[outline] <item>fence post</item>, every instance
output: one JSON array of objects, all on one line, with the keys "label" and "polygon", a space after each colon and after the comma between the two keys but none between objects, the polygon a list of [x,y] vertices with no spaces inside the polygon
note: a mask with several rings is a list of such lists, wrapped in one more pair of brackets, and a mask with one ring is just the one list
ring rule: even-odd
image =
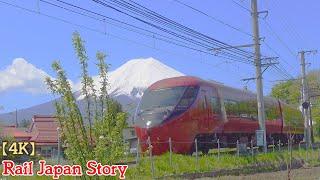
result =
[{"label": "fence post", "polygon": [[320,160],[320,147],[318,147],[319,154],[318,155],[318,160]]},{"label": "fence post", "polygon": [[300,153],[301,148],[301,144],[300,140],[298,146],[299,149],[298,149]]},{"label": "fence post", "polygon": [[217,140],[218,146],[217,144],[218,148],[218,160],[220,160],[220,140],[219,139]]},{"label": "fence post", "polygon": [[273,145],[273,152],[275,152],[275,145],[274,140],[272,141]]},{"label": "fence post", "polygon": [[238,157],[240,153],[239,152],[239,141],[238,139],[236,143],[237,151],[237,155]]},{"label": "fence post", "polygon": [[280,153],[281,150],[281,140],[279,138],[278,145],[278,149]]},{"label": "fence post", "polygon": [[306,152],[305,150],[306,154],[306,163],[308,160],[308,143],[306,142],[305,144],[306,148]]},{"label": "fence post", "polygon": [[137,142],[136,155],[136,163],[137,165],[139,161],[140,149],[140,141],[138,137]]},{"label": "fence post", "polygon": [[253,141],[252,138],[250,144],[251,142],[251,155],[253,158],[254,153],[253,148]]},{"label": "fence post", "polygon": [[149,156],[151,164],[151,166],[152,178],[154,178],[154,167],[152,155],[152,147],[151,143],[150,136],[148,138],[149,152]]},{"label": "fence post", "polygon": [[196,163],[198,167],[198,147],[197,138],[195,138],[195,143],[196,157]]},{"label": "fence post", "polygon": [[170,166],[172,166],[172,141],[170,136],[169,139],[169,143],[170,157]]},{"label": "fence post", "polygon": [[290,150],[290,140],[289,138],[287,143],[288,147],[288,153]]}]

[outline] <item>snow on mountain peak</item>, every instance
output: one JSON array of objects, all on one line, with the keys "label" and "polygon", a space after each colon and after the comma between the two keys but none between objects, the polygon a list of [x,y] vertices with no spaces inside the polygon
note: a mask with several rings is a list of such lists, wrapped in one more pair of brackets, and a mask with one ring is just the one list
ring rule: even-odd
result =
[{"label": "snow on mountain peak", "polygon": [[[133,59],[128,61],[117,69],[113,71],[108,74],[108,78],[110,85],[108,92],[111,96],[115,96],[124,95],[134,98],[139,98],[143,95],[143,91],[149,86],[155,82],[162,79],[181,76],[185,75],[151,57],[147,58]],[[93,77],[95,84],[96,89],[100,89],[99,76]],[[79,100],[84,98],[81,95],[78,99]]]}]

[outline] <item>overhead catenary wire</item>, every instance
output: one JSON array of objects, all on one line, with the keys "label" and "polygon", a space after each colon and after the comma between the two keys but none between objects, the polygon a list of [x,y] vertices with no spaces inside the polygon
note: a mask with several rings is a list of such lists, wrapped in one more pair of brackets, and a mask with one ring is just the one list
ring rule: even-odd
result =
[{"label": "overhead catenary wire", "polygon": [[[287,31],[289,35],[291,34],[295,37],[297,41],[303,42],[307,42],[305,38],[303,38],[303,37],[296,29],[290,22],[289,24],[290,20],[289,22],[290,19],[287,17],[284,19],[285,14],[282,13],[280,16],[277,16],[277,20],[278,18],[281,22],[281,26],[282,24],[285,28],[283,29]],[[278,7],[280,7],[280,5],[278,1],[270,1],[270,5],[271,4],[273,8]],[[274,4],[273,6],[273,2],[277,4],[276,7]]]},{"label": "overhead catenary wire", "polygon": [[[210,49],[212,46],[225,47],[230,47],[230,45],[221,42],[193,30],[175,22],[164,17],[140,5],[136,5],[137,3],[130,1],[132,4],[125,1],[115,1],[117,0],[105,1],[93,0],[93,1],[102,5],[113,9],[117,11],[133,18],[147,24],[157,28],[153,23],[160,23],[161,26],[166,28],[159,29],[172,35],[176,36],[185,40],[191,41],[195,41],[204,45],[209,46]],[[226,49],[226,53],[229,54],[233,53],[237,55],[237,56],[241,55],[243,57],[237,57],[240,58],[246,59],[253,54],[236,48],[235,49],[229,48],[231,49]],[[185,35],[178,34],[173,31],[175,30]],[[148,21],[140,19],[140,17],[146,18]],[[133,14],[127,14],[131,12]],[[237,51],[237,54],[234,52]],[[122,11],[125,10],[126,12]]]},{"label": "overhead catenary wire", "polygon": [[[216,18],[211,16],[204,12],[189,5],[185,3],[178,0],[173,0],[176,2],[191,9],[208,17],[209,17],[214,20],[229,27],[233,29],[241,32],[252,37],[252,35],[248,33],[244,32],[237,28],[225,23],[222,21]],[[284,66],[278,65],[273,65],[278,67],[274,67],[274,68],[277,72],[281,73],[282,76],[286,78],[291,78],[292,76],[282,67]],[[240,4],[234,1],[232,2],[236,3],[239,7],[240,6],[250,12],[252,12],[251,11]],[[271,48],[266,42],[265,44],[271,49]],[[284,62],[290,66],[291,66],[290,64],[285,61]],[[280,56],[279,53],[276,52],[277,55]],[[273,49],[272,50],[275,52]]]},{"label": "overhead catenary wire", "polygon": [[[87,30],[92,31],[101,35],[105,36],[105,33],[102,31],[95,29],[91,28],[87,26],[74,23],[65,19],[60,18],[43,13],[45,12],[40,12],[35,10],[26,8],[15,4],[10,3],[0,0],[0,3],[4,4],[11,7],[25,11],[31,13],[49,18],[54,20],[57,21],[79,27],[80,28]],[[131,43],[148,48],[161,52],[176,56],[182,57],[183,56],[187,57],[188,59],[192,59],[198,61],[202,63],[205,63],[196,59],[192,58],[189,56],[184,55],[186,54],[181,54],[166,50],[151,46],[151,45],[146,44],[130,39],[114,34],[110,33],[108,33],[108,36],[113,38],[117,39]],[[229,59],[227,56],[226,59],[232,61],[232,59]],[[216,65],[210,64],[212,66],[216,67]],[[207,62],[206,64],[208,64],[209,65]]]},{"label": "overhead catenary wire", "polygon": [[[277,20],[278,20],[281,22],[279,27],[283,27],[283,31],[287,32],[287,36],[289,36],[293,41],[304,42],[305,42],[305,39],[303,38],[302,37],[294,27],[295,26],[289,26],[291,25],[288,20],[290,19],[286,17],[284,21],[283,16],[286,15],[282,13],[282,14],[277,16]],[[266,26],[268,26],[269,30],[270,28],[272,29],[268,31],[272,31],[271,33],[281,44],[281,45],[285,47],[294,58],[298,63],[297,54],[293,52],[288,44],[287,45],[280,36],[274,31],[269,23],[265,20]],[[266,1],[268,8],[270,3],[274,9],[277,7],[280,7],[279,4],[276,6],[272,3],[280,3],[276,1],[275,1],[268,3],[266,0],[265,3]],[[289,62],[288,64],[285,60],[285,63],[290,66],[291,66],[292,69],[294,69],[291,65]],[[300,43],[299,43],[297,44],[302,44]],[[298,73],[299,75],[299,72]]]},{"label": "overhead catenary wire", "polygon": [[[203,48],[211,48],[211,46],[209,46],[206,44],[204,44],[198,41],[194,41],[194,40],[178,34],[174,32],[168,30],[161,27],[147,22],[139,18],[134,17],[129,15],[129,16],[141,21],[151,26],[159,29],[165,32],[170,34],[171,35],[178,37],[189,42],[195,43],[197,45]],[[236,57],[240,59],[242,57]],[[121,10],[120,12],[122,12]],[[127,14],[126,12],[125,14]]]},{"label": "overhead catenary wire", "polygon": [[[233,61],[236,61],[244,63],[248,63],[247,61],[240,59],[241,58],[235,60],[236,57],[232,55],[227,55],[223,52],[220,54],[216,54],[195,48],[190,46],[190,44],[186,44],[185,42],[179,41],[177,41],[181,43],[178,43],[174,41],[172,41],[172,38],[153,32],[152,31],[137,27],[137,26],[114,19],[101,14],[96,13],[87,9],[82,8],[60,0],[55,0],[57,1],[79,9],[83,10],[92,14],[95,14],[100,16],[104,18],[107,18],[111,20],[128,26],[146,32],[151,33],[149,34],[141,34],[148,37],[153,38],[172,44],[182,47],[201,52],[207,54],[225,58],[230,60],[230,59],[234,58]],[[89,15],[73,10],[71,10],[65,7],[63,7],[59,5],[53,4],[45,0],[40,0],[40,1],[56,7],[61,8],[68,11],[91,18],[92,18],[99,21],[104,21],[100,19],[92,16],[87,16]],[[131,29],[125,28],[127,30],[135,32],[140,34],[141,33]],[[119,25],[113,24],[111,24],[117,26]],[[123,28],[125,27],[120,27]],[[156,35],[158,36],[153,36]],[[156,37],[159,36],[161,37]]]},{"label": "overhead catenary wire", "polygon": [[[103,22],[105,22],[105,20],[110,20],[109,24],[120,27],[121,28],[138,33],[142,33],[143,32],[138,32],[135,30],[139,30],[143,31],[144,35],[143,33],[142,35],[154,38],[158,38],[154,36],[157,36],[170,40],[171,38],[155,32],[136,26],[132,24],[127,23],[123,21],[118,20],[114,18],[109,17],[100,13],[95,12],[70,3],[64,2],[66,1],[56,0],[56,1],[60,2],[69,6],[72,7],[79,9],[91,14],[96,15],[102,18],[102,19],[91,16],[88,15],[65,7],[54,4],[45,0],[40,0],[40,1],[65,10],[81,15]],[[128,27],[125,27],[119,25],[115,23],[119,23]],[[186,44],[187,43],[177,40],[176,41]],[[129,27],[133,28],[135,29],[130,29],[126,28]],[[113,23],[111,23],[111,21],[114,22],[114,23]],[[149,34],[144,34],[147,33]],[[187,44],[190,45],[192,44]]]},{"label": "overhead catenary wire", "polygon": [[[59,18],[46,14],[42,12],[40,14],[44,16],[50,17],[50,18],[54,19],[70,24],[75,25],[82,28],[97,32],[101,34],[105,34],[105,32],[95,29],[74,23],[70,21],[68,21],[64,19]],[[215,55],[219,57],[223,57],[223,58],[231,60],[229,61],[233,61],[237,58],[237,54],[229,54],[229,52],[221,52],[220,55],[216,55],[216,54],[209,52],[202,51],[202,50],[198,52],[200,52],[211,55]],[[39,14],[39,12],[37,11],[32,10],[24,8],[24,10],[28,10],[27,11]],[[82,13],[82,15],[86,16],[90,18],[95,18],[94,16]],[[245,63],[249,63],[251,62],[244,58],[243,57],[243,62]],[[117,38],[122,39],[124,38],[118,36]],[[150,34],[154,33],[151,30]],[[139,29],[142,31],[144,31],[145,30]],[[46,0],[41,0],[42,2]],[[167,38],[167,36],[165,36],[163,37]],[[62,1],[58,0],[56,1],[60,1],[60,2]],[[101,22],[101,19],[99,18],[96,19],[100,19]],[[176,41],[176,39],[173,40]],[[241,62],[241,60],[238,61]],[[120,21],[119,23],[121,24]],[[132,42],[131,39],[130,41]],[[79,15],[81,15],[80,13]],[[134,28],[133,26],[132,28]],[[183,42],[182,40],[181,42]],[[21,10],[21,7],[20,8]],[[102,20],[103,21],[103,18]]]},{"label": "overhead catenary wire", "polygon": [[172,0],[174,1],[181,5],[182,5],[188,8],[205,16],[223,25],[232,29],[248,36],[253,37],[253,35],[239,28],[229,24],[213,16],[194,7],[179,0]]},{"label": "overhead catenary wire", "polygon": [[251,10],[241,4],[235,0],[233,0],[231,1],[239,7],[250,13],[251,13]]},{"label": "overhead catenary wire", "polygon": [[278,41],[284,46],[293,57],[297,57],[296,56],[294,52],[282,39],[273,29],[271,25],[265,20],[264,23],[265,21],[266,26]]},{"label": "overhead catenary wire", "polygon": [[268,42],[263,41],[264,45],[270,50],[277,56],[281,59],[284,61],[282,62],[285,62],[289,67],[290,65],[290,68],[294,69],[294,67],[284,59],[280,57],[282,56],[267,43]]},{"label": "overhead catenary wire", "polygon": [[[280,43],[289,51],[289,53],[295,57],[296,57],[294,53],[286,43],[280,37],[273,29],[269,23],[264,19],[263,19],[270,32],[271,32],[273,36],[275,36]],[[280,63],[276,65],[274,65],[272,66],[274,70],[281,74],[281,76],[282,76],[287,79],[293,78],[293,77]],[[250,10],[244,6],[234,0],[231,0],[241,8],[251,13],[251,10]],[[281,57],[279,53],[278,53],[269,45],[265,42],[264,43],[265,45],[279,57]],[[288,62],[281,58],[286,64],[292,67]]]}]

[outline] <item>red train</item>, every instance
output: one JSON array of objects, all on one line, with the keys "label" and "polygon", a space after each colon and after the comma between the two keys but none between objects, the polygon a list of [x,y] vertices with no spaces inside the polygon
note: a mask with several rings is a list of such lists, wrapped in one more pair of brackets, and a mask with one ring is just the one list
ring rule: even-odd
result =
[{"label": "red train", "polygon": [[[145,92],[138,106],[135,117],[135,128],[138,139],[139,138],[142,151],[148,150],[148,146],[147,142],[149,137],[152,144],[152,150],[153,154],[161,154],[169,150],[169,137],[172,141],[172,151],[176,153],[188,154],[194,152],[194,140],[197,138],[198,149],[204,153],[215,147],[217,143],[209,143],[216,142],[218,138],[222,147],[229,147],[235,144],[238,139],[242,143],[248,144],[251,140],[255,141],[255,132],[258,128],[257,111],[256,95],[248,91],[231,88],[215,82],[207,81],[195,77],[187,76],[171,78],[158,81],[150,86]],[[294,135],[294,142],[302,141],[304,132],[303,123],[303,119],[300,111],[276,99],[269,97],[265,97],[266,123],[267,142],[270,143],[279,141],[286,142],[289,134]]]}]

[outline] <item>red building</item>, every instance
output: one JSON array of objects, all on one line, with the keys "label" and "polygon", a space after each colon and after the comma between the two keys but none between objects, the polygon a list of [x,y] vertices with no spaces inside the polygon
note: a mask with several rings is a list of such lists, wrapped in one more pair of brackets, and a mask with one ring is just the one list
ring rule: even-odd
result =
[{"label": "red building", "polygon": [[0,133],[1,137],[13,137],[18,141],[28,141],[30,140],[32,135],[28,132],[26,131],[29,129],[25,128],[18,128],[14,125],[10,125],[8,126],[0,126]]},{"label": "red building", "polygon": [[58,143],[58,130],[57,132],[58,124],[57,120],[55,117],[51,116],[35,115],[32,119],[32,121],[29,128],[18,128],[15,126],[2,126],[0,132],[2,138],[8,136],[6,137],[11,137],[15,138],[16,141],[28,141],[35,142],[38,155],[39,154],[45,157],[53,157],[57,155]]}]

